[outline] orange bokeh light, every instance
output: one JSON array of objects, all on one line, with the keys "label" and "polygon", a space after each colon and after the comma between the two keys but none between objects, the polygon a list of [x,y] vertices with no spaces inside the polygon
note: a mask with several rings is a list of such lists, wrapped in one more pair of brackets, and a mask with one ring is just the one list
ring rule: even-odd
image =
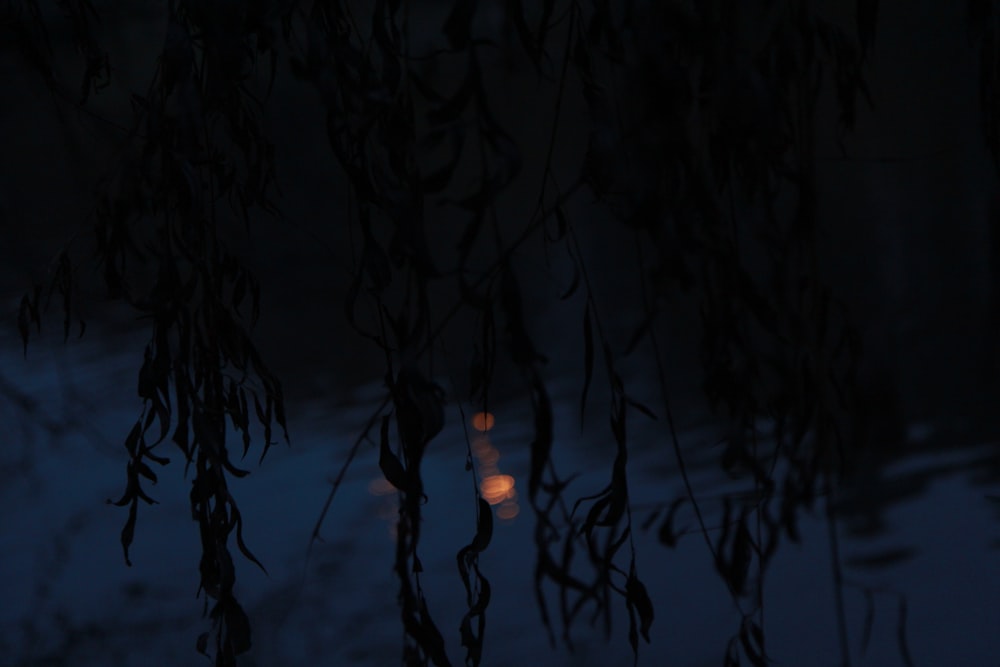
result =
[{"label": "orange bokeh light", "polygon": [[505,501],[496,508],[496,516],[502,520],[513,520],[518,514],[520,509],[518,503],[514,501]]},{"label": "orange bokeh light", "polygon": [[513,497],[515,480],[512,476],[504,474],[496,474],[485,477],[480,484],[480,490],[483,498],[491,505],[495,505],[500,503],[508,498]]},{"label": "orange bokeh light", "polygon": [[485,432],[491,430],[495,423],[495,418],[493,414],[488,412],[478,412],[472,418],[472,425],[474,429],[481,432]]}]

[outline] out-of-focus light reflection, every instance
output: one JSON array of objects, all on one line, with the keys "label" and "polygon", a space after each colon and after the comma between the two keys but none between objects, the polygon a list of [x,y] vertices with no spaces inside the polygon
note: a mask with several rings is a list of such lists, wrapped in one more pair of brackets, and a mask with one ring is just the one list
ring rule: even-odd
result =
[{"label": "out-of-focus light reflection", "polygon": [[515,480],[512,476],[504,474],[494,474],[489,476],[484,477],[480,485],[480,491],[484,499],[491,505],[496,505],[513,496]]},{"label": "out-of-focus light reflection", "polygon": [[477,435],[472,438],[471,447],[472,451],[477,457],[481,457],[486,453],[494,449],[491,443],[489,436],[483,435]]},{"label": "out-of-focus light reflection", "polygon": [[380,496],[390,495],[396,493],[396,488],[387,480],[383,477],[371,479],[368,485],[368,490],[371,495]]},{"label": "out-of-focus light reflection", "polygon": [[497,518],[503,521],[511,521],[517,516],[520,510],[517,500],[514,476],[501,473],[498,464],[501,457],[498,449],[493,445],[487,432],[495,426],[495,416],[491,413],[483,411],[472,416],[471,422],[474,429],[479,432],[472,436],[470,444],[471,453],[477,458],[480,480],[480,494],[494,509]]},{"label": "out-of-focus light reflection", "polygon": [[485,432],[491,430],[495,423],[495,418],[493,414],[488,412],[478,412],[472,418],[472,425],[474,429],[481,432]]},{"label": "out-of-focus light reflection", "polygon": [[497,464],[500,458],[500,452],[495,448],[491,448],[478,454],[478,459],[482,467],[496,467]]},{"label": "out-of-focus light reflection", "polygon": [[497,518],[508,521],[514,519],[518,514],[520,509],[518,503],[513,500],[509,499],[503,501],[496,509],[495,511]]}]

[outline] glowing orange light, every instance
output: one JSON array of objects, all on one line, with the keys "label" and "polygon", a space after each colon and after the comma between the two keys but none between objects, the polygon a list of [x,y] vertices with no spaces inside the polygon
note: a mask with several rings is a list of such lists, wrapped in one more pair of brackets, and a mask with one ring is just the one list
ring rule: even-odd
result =
[{"label": "glowing orange light", "polygon": [[368,490],[371,495],[380,496],[390,495],[396,492],[396,488],[387,480],[384,478],[377,478],[370,481],[368,485]]},{"label": "glowing orange light", "polygon": [[480,490],[483,498],[491,505],[496,505],[508,498],[513,491],[515,482],[512,476],[504,474],[496,474],[485,477],[480,484]]},{"label": "glowing orange light", "polygon": [[496,516],[502,520],[511,520],[517,516],[519,512],[519,505],[513,501],[504,501],[496,510]]},{"label": "glowing orange light", "polygon": [[472,418],[472,425],[474,429],[481,432],[485,432],[491,430],[495,423],[495,418],[493,414],[488,412],[478,412]]}]

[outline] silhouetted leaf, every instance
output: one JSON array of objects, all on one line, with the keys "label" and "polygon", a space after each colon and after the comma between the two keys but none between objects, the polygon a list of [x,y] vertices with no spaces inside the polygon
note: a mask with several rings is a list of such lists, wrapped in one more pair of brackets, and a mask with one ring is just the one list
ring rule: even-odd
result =
[{"label": "silhouetted leaf", "polygon": [[573,273],[569,286],[560,294],[559,299],[562,301],[566,301],[575,294],[581,282],[581,272],[575,261],[572,265]]},{"label": "silhouetted leaf", "polygon": [[388,431],[390,420],[390,415],[384,415],[382,419],[380,442],[379,467],[386,479],[391,484],[397,489],[402,491],[406,491],[410,488],[407,479],[406,472],[402,464],[390,448]]},{"label": "silhouetted leaf", "polygon": [[657,421],[657,416],[650,408],[630,397],[626,397],[626,403],[654,421]]},{"label": "silhouetted leaf", "polygon": [[734,636],[728,643],[723,665],[723,667],[739,667],[740,665],[739,654],[736,642],[736,638]]},{"label": "silhouetted leaf", "polygon": [[678,538],[678,534],[674,529],[674,523],[677,511],[683,506],[687,499],[686,497],[682,496],[673,501],[661,526],[658,533],[659,541],[666,546],[671,548],[675,546]]},{"label": "silhouetted leaf", "polygon": [[245,544],[242,534],[242,519],[241,515],[233,503],[230,502],[231,523],[235,525],[237,544],[240,551],[245,557],[256,565],[267,575],[267,570],[257,558],[252,553]]},{"label": "silhouetted leaf", "polygon": [[120,539],[123,549],[125,561],[127,566],[131,567],[132,563],[129,558],[129,548],[133,540],[137,514],[137,499],[133,498],[130,505],[128,517],[122,530]]},{"label": "silhouetted leaf", "polygon": [[[479,595],[475,603],[464,616],[460,626],[460,633],[462,646],[467,648],[466,664],[472,667],[478,666],[481,662],[485,629],[485,611],[491,597],[491,587],[486,577],[478,576],[480,590]],[[472,619],[477,619],[477,629],[473,632]]]},{"label": "silhouetted leaf", "polygon": [[125,441],[125,446],[131,457],[135,457],[137,447],[142,431],[142,426],[141,421],[137,421],[127,437]]},{"label": "silhouetted leaf", "polygon": [[644,531],[648,531],[657,521],[660,517],[662,510],[661,508],[657,508],[649,513],[640,526],[640,530]]},{"label": "silhouetted leaf", "polygon": [[[554,214],[557,223],[556,234],[554,235],[549,234],[547,226],[545,229],[545,238],[550,243],[555,243],[563,239],[568,229],[568,222],[563,209],[563,205],[560,203],[553,207],[550,214]],[[567,251],[571,253],[570,249],[567,245]]]},{"label": "silhouetted leaf", "polygon": [[746,517],[742,516],[740,520],[732,546],[731,565],[729,572],[729,579],[737,593],[743,593],[745,589],[753,554],[753,544],[752,537],[746,522]]},{"label": "silhouetted leaf", "polygon": [[208,656],[207,649],[209,637],[209,632],[202,632],[198,637],[196,643],[196,651],[203,655]]},{"label": "silhouetted leaf", "polygon": [[762,631],[756,623],[749,619],[746,619],[741,626],[740,633],[740,640],[743,647],[744,651],[753,667],[767,667],[769,661],[766,655],[763,643],[764,636]]},{"label": "silhouetted leaf", "polygon": [[[626,584],[626,601],[629,606],[635,608],[639,616],[640,623],[639,631],[646,642],[651,642],[649,633],[654,617],[654,608],[645,586],[637,577],[633,567]],[[633,649],[637,651],[637,646],[633,645]]]},{"label": "silhouetted leaf", "polygon": [[493,512],[488,502],[482,498],[478,498],[478,519],[477,532],[470,546],[473,551],[480,552],[485,551],[491,540],[493,529]]},{"label": "silhouetted leaf", "polygon": [[155,462],[160,465],[167,465],[169,462],[169,458],[165,457],[161,457],[154,454],[151,450],[147,448],[143,453],[143,456]]},{"label": "silhouetted leaf", "polygon": [[625,349],[624,355],[627,356],[631,354],[639,343],[644,339],[650,330],[655,318],[655,314],[650,312],[645,315],[643,319],[634,331]]},{"label": "silhouetted leaf", "polygon": [[427,653],[436,666],[440,667],[445,667],[450,665],[445,649],[444,640],[437,627],[432,620],[426,604],[426,600],[421,597],[419,602],[420,606],[420,615],[422,620],[421,631],[419,636],[421,646]]},{"label": "silhouetted leaf", "polygon": [[150,480],[155,484],[157,481],[157,477],[150,467],[142,461],[138,461],[135,465],[136,465],[137,473]]},{"label": "silhouetted leaf", "polygon": [[249,619],[240,605],[234,600],[229,600],[226,605],[225,616],[225,623],[226,629],[225,640],[236,656],[245,653],[251,649],[251,632]]}]

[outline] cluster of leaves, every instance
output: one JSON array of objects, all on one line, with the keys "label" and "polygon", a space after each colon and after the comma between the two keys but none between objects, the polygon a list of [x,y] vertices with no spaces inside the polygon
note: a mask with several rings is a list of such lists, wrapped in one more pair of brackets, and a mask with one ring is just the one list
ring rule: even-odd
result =
[{"label": "cluster of leaves", "polygon": [[[869,98],[862,67],[875,30],[875,3],[859,2],[856,36],[824,19],[810,3],[773,4],[759,14],[727,2],[704,2],[690,8],[680,3],[636,4],[616,22],[609,7],[603,21],[592,19],[589,34],[601,49],[603,66],[621,72],[625,87],[615,95],[601,84],[595,59],[581,47],[574,57],[596,127],[589,146],[587,171],[590,188],[604,197],[618,217],[657,251],[649,274],[645,316],[632,343],[647,339],[655,346],[655,321],[678,290],[694,293],[700,305],[705,396],[718,414],[731,420],[734,435],[727,441],[722,464],[735,473],[749,473],[756,489],[739,511],[727,500],[719,538],[709,545],[719,573],[737,598],[759,593],[727,655],[727,664],[738,664],[738,645],[752,665],[767,663],[760,621],[762,576],[782,533],[797,540],[796,515],[829,488],[830,478],[842,464],[847,418],[856,407],[852,389],[861,346],[845,309],[819,275],[815,169],[816,111],[824,77],[832,74],[842,128],[851,129],[859,97]],[[679,506],[675,501],[660,530],[665,542],[674,542],[672,519]],[[749,586],[753,558],[758,562],[757,586]],[[620,40],[624,30],[636,36],[629,45]],[[685,471],[679,448],[675,446],[681,472]],[[689,486],[688,498],[702,517]]]},{"label": "cluster of leaves", "polygon": [[[757,491],[735,520],[727,510],[718,542],[709,545],[720,574],[736,597],[747,596],[751,561],[756,553],[760,579],[783,531],[796,540],[796,515],[824,491],[839,464],[846,415],[856,408],[851,391],[861,346],[844,309],[822,280],[816,260],[815,112],[825,73],[832,71],[843,129],[852,127],[858,97],[868,97],[862,66],[874,33],[875,3],[859,3],[857,38],[821,17],[806,2],[776,6],[747,22],[732,3],[624,3],[594,2],[569,5],[560,92],[571,66],[577,74],[594,125],[580,182],[596,194],[641,242],[657,250],[644,281],[649,290],[644,316],[626,351],[648,341],[658,360],[656,321],[677,289],[693,293],[701,304],[705,393],[713,408],[736,424],[736,436],[727,443],[725,465],[750,472]],[[565,635],[578,612],[590,602],[607,617],[609,588],[622,593],[631,617],[630,638],[636,648],[636,620],[646,635],[654,614],[636,573],[634,550],[626,573],[615,564],[615,555],[631,536],[627,478],[626,407],[651,412],[627,396],[601,323],[574,232],[561,213],[562,192],[549,212],[542,209],[549,177],[547,164],[536,222],[541,228],[551,216],[558,226],[545,242],[566,245],[586,289],[583,328],[585,382],[580,402],[584,405],[592,377],[595,328],[601,341],[612,398],[611,429],[617,450],[609,485],[596,495],[583,497],[557,521],[553,517],[567,484],[551,472],[551,407],[534,363],[539,360],[523,327],[515,281],[503,263],[501,307],[507,320],[512,360],[525,368],[537,418],[529,490],[538,517],[536,585],[547,625],[542,583],[547,578],[559,588]],[[765,663],[759,599],[743,621],[726,660],[734,661],[737,643],[753,665]],[[547,57],[543,41],[548,25],[533,32],[515,6],[509,17],[536,68]],[[595,580],[588,584],[571,574],[577,538],[594,566]],[[758,447],[763,424],[770,424],[771,452]],[[774,475],[779,460],[786,464],[780,495]],[[671,540],[670,522],[679,505],[675,503],[660,531]],[[616,589],[608,577],[617,571],[625,585]],[[686,468],[670,426],[681,473]],[[558,559],[549,552],[550,545],[562,542]],[[581,505],[590,508],[583,519],[574,516]],[[689,486],[688,495],[700,519],[697,501]],[[777,518],[770,499],[781,498]],[[664,414],[671,416],[664,389]],[[570,527],[560,538],[559,523]]]},{"label": "cluster of leaves", "polygon": [[[158,450],[169,435],[194,473],[190,497],[192,514],[201,535],[200,588],[212,602],[216,664],[229,665],[251,645],[249,620],[234,595],[235,568],[228,544],[233,533],[240,552],[260,566],[243,541],[241,514],[228,486],[229,477],[248,474],[234,465],[226,444],[228,422],[242,438],[243,455],[250,449],[252,421],[257,420],[265,431],[261,458],[272,443],[272,424],[286,428],[282,390],[250,340],[249,333],[259,314],[260,289],[254,277],[219,239],[220,206],[248,221],[250,207],[270,208],[274,149],[262,131],[261,108],[254,93],[259,55],[272,55],[273,29],[259,6],[248,6],[235,13],[221,3],[170,2],[167,41],[147,93],[132,95],[134,121],[118,148],[124,157],[100,184],[98,201],[92,215],[105,286],[112,297],[124,300],[151,323],[151,337],[140,368],[137,391],[143,402],[142,414],[124,441],[128,456],[125,494],[113,504],[130,507],[121,540],[128,564],[139,502],[154,503],[143,487],[143,480],[158,482],[150,463],[166,465],[169,459]],[[12,9],[23,52],[50,81],[53,69],[42,13],[32,0]],[[81,105],[107,69],[106,58],[88,29],[87,17],[97,15],[88,2],[59,2],[81,34],[87,60]],[[67,254],[60,255],[52,286],[64,298],[64,329],[68,336],[74,274]],[[19,326],[26,347],[30,323],[40,324],[39,289],[22,301]],[[197,649],[206,653],[210,637],[208,632],[198,638]]]},{"label": "cluster of leaves", "polygon": [[[56,73],[57,67],[43,8],[39,6],[38,0],[8,0],[0,9],[0,30],[5,37],[9,37],[31,68],[40,75],[52,92],[64,96],[68,95]],[[111,70],[107,52],[93,34],[94,24],[99,21],[99,14],[88,0],[55,0],[56,7],[71,27],[71,38],[74,48],[82,55],[84,67],[79,85],[79,97],[74,100],[84,105],[92,93],[99,92],[108,87],[111,80]]]},{"label": "cluster of leaves", "polygon": [[[528,13],[519,2],[505,5],[505,18],[533,69],[541,74],[552,59],[549,50],[561,16],[562,54],[554,128],[571,69],[578,76],[594,125],[581,178],[553,196],[550,149],[534,216],[514,240],[504,240],[494,204],[518,171],[520,160],[514,141],[492,112],[481,54],[493,45],[474,34],[475,2],[455,1],[442,27],[448,47],[434,54],[466,65],[452,93],[436,90],[413,66],[398,1],[375,3],[370,32],[359,30],[348,10],[337,3],[316,3],[306,23],[313,28],[303,56],[292,61],[299,76],[315,84],[326,106],[331,147],[348,174],[359,205],[363,244],[347,306],[349,320],[385,351],[391,387],[393,358],[409,365],[429,351],[440,326],[429,323],[428,286],[456,274],[464,309],[476,313],[482,332],[470,370],[473,399],[486,405],[497,352],[497,321],[502,321],[510,361],[522,370],[535,416],[528,495],[536,512],[536,588],[545,624],[551,629],[545,595],[546,581],[558,589],[565,639],[576,616],[589,605],[610,626],[609,591],[621,593],[630,615],[632,648],[653,622],[652,605],[636,572],[634,549],[624,570],[615,557],[632,538],[627,479],[627,409],[652,413],[627,395],[603,328],[575,234],[562,209],[570,195],[584,185],[606,203],[622,222],[657,250],[647,281],[650,290],[645,315],[627,351],[647,340],[656,345],[655,324],[663,302],[677,289],[693,292],[701,302],[705,391],[711,405],[737,425],[737,437],[727,444],[726,464],[751,471],[757,491],[753,506],[745,506],[710,547],[720,573],[736,597],[747,595],[750,564],[756,552],[761,575],[782,530],[795,540],[797,512],[810,505],[837,466],[845,414],[853,408],[850,390],[860,348],[843,308],[822,280],[816,261],[815,111],[825,73],[832,72],[843,129],[851,129],[858,97],[869,97],[862,70],[874,33],[876,4],[859,3],[857,37],[821,17],[805,2],[770,8],[754,35],[731,2],[709,2],[692,9],[681,3],[570,3],[559,12],[551,1]],[[572,292],[585,280],[583,406],[592,379],[596,329],[612,396],[611,431],[617,452],[608,487],[567,507],[562,501],[568,483],[554,469],[552,409],[541,371],[544,360],[528,332],[513,257],[522,241],[542,230],[549,246],[563,245],[576,266]],[[400,440],[405,466],[393,459],[383,438],[383,470],[396,472],[401,491],[401,602],[415,657],[441,662],[439,633],[429,621],[418,580],[408,581],[407,568],[415,568],[419,506],[406,501],[423,488],[412,479],[417,462],[401,426]],[[454,272],[438,272],[428,250],[424,226],[424,196],[441,194],[440,200],[468,216]],[[765,660],[757,604],[745,617],[739,634],[744,653],[756,665]],[[464,154],[478,148],[479,180],[470,193],[448,188]],[[498,258],[484,269],[474,270],[468,261],[476,241],[492,226]],[[363,288],[376,301],[377,325],[368,329],[355,321],[355,306]],[[481,617],[485,606],[474,603],[468,572],[478,573],[471,544],[459,556],[472,611]],[[447,147],[445,164],[421,174],[422,145]],[[394,311],[387,306],[388,287],[396,275],[406,275],[405,295]],[[587,554],[595,578],[586,582],[574,571],[577,548]],[[762,421],[772,424],[772,451],[758,450]],[[389,253],[379,239],[377,217],[389,224]],[[773,474],[779,460],[787,463],[780,495]],[[438,392],[422,379],[424,405]],[[750,531],[758,513],[769,535]],[[766,258],[764,269],[751,263],[755,253]],[[746,209],[761,213],[756,221],[738,213]],[[781,497],[777,519],[769,500]],[[479,642],[467,660],[478,663]],[[473,641],[467,625],[462,639]]]}]

